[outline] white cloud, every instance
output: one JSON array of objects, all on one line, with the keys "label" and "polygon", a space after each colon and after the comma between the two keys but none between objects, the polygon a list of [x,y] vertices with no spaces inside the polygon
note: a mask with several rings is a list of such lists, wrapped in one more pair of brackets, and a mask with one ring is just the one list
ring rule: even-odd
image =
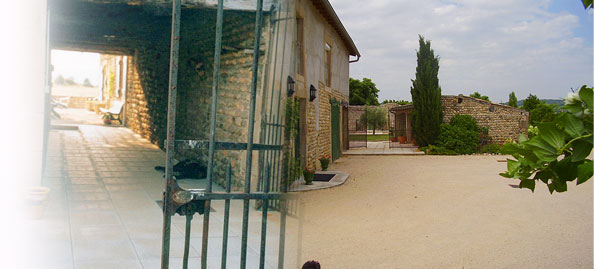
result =
[{"label": "white cloud", "polygon": [[419,34],[432,41],[432,47],[440,58],[439,80],[444,94],[468,94],[477,90],[497,101],[507,101],[508,95],[513,89],[521,100],[531,92],[542,98],[555,98],[565,96],[570,87],[577,87],[583,84],[592,85],[592,49],[584,44],[584,39],[575,35],[574,31],[579,25],[578,17],[567,12],[553,13],[546,10],[552,1],[516,0],[482,1],[464,0],[451,1],[429,0],[420,2],[403,0],[362,2],[354,0],[331,0],[332,4],[362,55],[360,61],[351,65],[351,76],[356,78],[369,77],[380,87],[380,99],[410,99],[410,80],[414,78]]}]

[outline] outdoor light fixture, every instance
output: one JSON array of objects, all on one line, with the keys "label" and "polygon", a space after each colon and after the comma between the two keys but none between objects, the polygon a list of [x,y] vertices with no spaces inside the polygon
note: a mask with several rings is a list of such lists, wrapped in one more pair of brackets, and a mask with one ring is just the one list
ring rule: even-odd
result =
[{"label": "outdoor light fixture", "polygon": [[295,89],[294,88],[295,82],[291,76],[288,76],[287,79],[287,91],[288,97],[291,97],[295,93]]},{"label": "outdoor light fixture", "polygon": [[346,107],[348,107],[349,103],[346,101],[342,101],[341,104],[341,106]]},{"label": "outdoor light fixture", "polygon": [[315,100],[316,96],[317,89],[312,85],[310,85],[310,101],[311,101]]}]

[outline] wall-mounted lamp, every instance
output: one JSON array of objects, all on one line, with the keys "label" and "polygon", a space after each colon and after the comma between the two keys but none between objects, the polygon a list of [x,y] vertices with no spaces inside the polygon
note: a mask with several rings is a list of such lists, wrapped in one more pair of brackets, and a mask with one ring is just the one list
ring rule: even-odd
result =
[{"label": "wall-mounted lamp", "polygon": [[295,89],[294,88],[295,82],[291,76],[288,76],[287,79],[287,91],[288,97],[291,97],[295,93]]},{"label": "wall-mounted lamp", "polygon": [[341,104],[341,106],[346,107],[348,107],[349,103],[346,101],[342,101]]},{"label": "wall-mounted lamp", "polygon": [[310,85],[310,101],[312,101],[316,99],[316,95],[317,89],[312,85]]}]

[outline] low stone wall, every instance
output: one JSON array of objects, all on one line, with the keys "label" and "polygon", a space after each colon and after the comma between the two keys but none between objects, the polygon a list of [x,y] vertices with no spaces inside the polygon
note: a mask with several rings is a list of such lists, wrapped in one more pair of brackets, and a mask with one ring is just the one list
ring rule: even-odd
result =
[{"label": "low stone wall", "polygon": [[525,133],[529,125],[529,112],[521,109],[509,106],[492,103],[488,101],[461,95],[455,96],[444,96],[441,98],[444,115],[443,119],[446,124],[455,114],[465,114],[470,115],[476,120],[478,125],[489,128],[489,135],[493,138],[493,143],[502,144],[509,139],[517,140],[520,134]]}]

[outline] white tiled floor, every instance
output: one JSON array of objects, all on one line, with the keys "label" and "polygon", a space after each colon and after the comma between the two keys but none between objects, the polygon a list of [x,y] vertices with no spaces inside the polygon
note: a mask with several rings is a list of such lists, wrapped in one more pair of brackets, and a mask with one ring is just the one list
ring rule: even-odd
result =
[{"label": "white tiled floor", "polygon": [[[165,154],[159,149],[126,128],[81,125],[78,130],[52,130],[50,134],[47,171],[44,183],[51,189],[49,203],[42,219],[26,221],[27,226],[40,244],[35,247],[44,253],[38,257],[45,268],[160,268],[162,226],[162,211],[155,201],[161,199],[163,186],[162,173],[155,171],[153,166],[165,164]],[[224,205],[223,201],[212,201],[214,210],[211,214],[208,258],[209,268],[220,267]],[[228,268],[236,268],[239,262],[241,237],[242,201],[232,201],[231,206],[228,258]],[[257,268],[260,246],[261,213],[251,207],[248,242],[248,268]],[[185,230],[185,217],[174,216],[172,220],[171,238],[171,268],[181,268],[181,258],[183,254],[183,234]],[[274,268],[277,260],[279,221],[278,213],[271,211],[268,223],[266,259],[268,268]],[[202,216],[195,216],[192,225],[192,235],[190,255],[190,264],[196,267],[200,262],[202,227]],[[180,180],[180,186],[196,188],[204,187],[204,180]],[[288,262],[294,261],[293,253],[286,251]],[[223,191],[219,186],[215,186],[214,191]],[[290,222],[298,220],[288,218]]]}]

